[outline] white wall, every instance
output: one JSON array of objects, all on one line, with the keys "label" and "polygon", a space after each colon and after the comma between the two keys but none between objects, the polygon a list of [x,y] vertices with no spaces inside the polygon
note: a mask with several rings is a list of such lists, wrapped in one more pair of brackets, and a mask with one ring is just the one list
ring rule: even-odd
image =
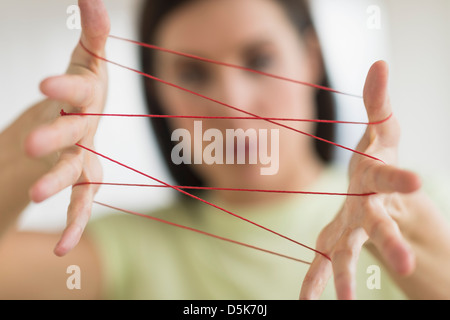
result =
[{"label": "white wall", "polygon": [[[402,138],[400,150],[400,165],[422,172],[427,177],[436,176],[446,180],[450,173],[450,150],[447,141],[450,136],[450,126],[446,124],[450,115],[450,0],[427,1],[423,0],[310,0],[326,52],[326,58],[333,82],[336,89],[358,93],[362,92],[365,77],[371,64],[380,59],[386,60],[390,67],[390,95],[394,112],[399,120],[402,128]],[[344,97],[339,97],[341,116],[342,120],[364,116],[359,113],[362,108],[361,104]],[[371,17],[373,11],[366,11],[373,6],[379,7],[381,22],[379,30],[367,28],[367,22]],[[353,128],[346,127],[342,139],[352,145],[356,144]],[[349,155],[345,152],[340,154],[340,159],[346,159]]]},{"label": "white wall", "polygon": [[[446,141],[450,134],[450,126],[446,123],[450,113],[449,103],[450,43],[448,32],[450,28],[450,2],[446,0],[394,0],[311,0],[323,47],[326,52],[326,61],[335,89],[356,93],[361,93],[365,77],[371,64],[378,59],[385,59],[391,67],[390,91],[394,110],[403,127],[401,154],[402,165],[433,175],[448,176],[449,171],[450,155]],[[64,72],[71,52],[78,40],[79,31],[68,29],[66,25],[67,16],[66,9],[76,0],[2,0],[0,4],[0,129],[4,128],[27,107],[42,98],[37,86],[44,77]],[[154,149],[155,145],[145,120],[108,119],[101,120],[96,143],[99,151],[157,177],[167,180],[167,173]],[[139,76],[129,72],[110,66],[110,90],[106,112],[144,113],[144,108]],[[169,190],[155,189],[133,189],[106,187],[99,192],[97,200],[107,202],[113,199],[115,204],[132,209],[148,208],[165,204],[173,194]],[[66,191],[43,204],[33,205],[26,211],[22,221],[23,227],[46,228],[50,225],[56,227],[64,225],[70,190]],[[139,0],[125,1],[105,0],[112,23],[112,34],[136,39],[135,22]],[[109,58],[136,66],[136,50],[131,46],[111,41],[108,45]],[[365,120],[362,102],[354,98],[338,97],[340,104],[340,118]],[[149,182],[138,175],[130,175],[126,170],[104,162],[105,181],[136,182]],[[364,128],[347,127],[342,131],[341,142],[353,148]],[[381,9],[381,29],[369,29],[366,24],[371,15],[366,11],[373,4]],[[350,154],[344,152],[339,155],[341,161],[346,161]],[[95,212],[102,211],[95,207]]]},{"label": "white wall", "polygon": [[442,175],[444,179],[449,177],[450,167],[450,149],[448,141],[450,137],[450,127],[448,123],[450,114],[450,1],[444,0],[423,1],[419,0],[397,0],[395,1],[385,1],[391,20],[390,40],[392,64],[391,89],[392,102],[403,127],[403,142],[401,150],[402,160],[410,166],[419,168],[425,173],[431,175]]}]

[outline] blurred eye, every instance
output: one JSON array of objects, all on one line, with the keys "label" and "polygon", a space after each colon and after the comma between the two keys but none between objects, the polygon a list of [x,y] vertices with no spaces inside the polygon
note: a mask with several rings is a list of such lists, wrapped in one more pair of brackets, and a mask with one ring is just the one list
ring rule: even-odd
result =
[{"label": "blurred eye", "polygon": [[210,78],[208,71],[202,66],[198,64],[188,64],[190,65],[185,65],[181,67],[177,70],[177,79],[181,82],[188,85],[193,85],[197,86],[206,84]]},{"label": "blurred eye", "polygon": [[252,54],[247,58],[246,67],[255,70],[262,71],[266,70],[271,67],[273,62],[273,58],[270,54],[263,52],[258,52]]}]

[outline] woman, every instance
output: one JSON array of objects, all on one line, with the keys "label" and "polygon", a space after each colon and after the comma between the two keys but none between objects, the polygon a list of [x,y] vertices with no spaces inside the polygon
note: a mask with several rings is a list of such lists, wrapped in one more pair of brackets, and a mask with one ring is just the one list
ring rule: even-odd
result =
[{"label": "woman", "polygon": [[[103,110],[107,87],[106,64],[77,45],[66,74],[44,80],[40,89],[49,98],[30,108],[0,135],[1,157],[0,246],[0,293],[4,297],[113,298],[228,298],[233,299],[296,298],[309,299],[334,297],[332,275],[337,298],[448,298],[450,280],[445,271],[450,264],[450,229],[438,210],[422,191],[418,176],[395,166],[399,132],[395,117],[367,129],[356,150],[386,162],[355,154],[349,166],[349,193],[377,192],[372,196],[342,198],[215,191],[201,196],[264,226],[269,226],[308,244],[317,240],[315,248],[328,256],[318,255],[270,236],[265,232],[197,202],[184,198],[154,215],[171,221],[242,241],[272,248],[293,256],[309,258],[313,263],[309,266],[270,256],[135,217],[114,215],[89,224],[83,236],[97,187],[88,184],[73,188],[66,229],[57,243],[52,256],[51,247],[60,236],[55,235],[15,232],[14,222],[30,200],[40,202],[76,182],[101,181],[99,160],[76,143],[92,148],[98,119],[80,116],[58,117],[62,100],[64,110],[99,113]],[[301,1],[241,0],[200,1],[159,1],[144,10],[143,40],[165,47],[313,83],[326,81],[319,46]],[[164,79],[263,117],[316,118],[318,105],[329,105],[310,87],[289,84],[235,69],[203,64],[159,53],[153,55],[143,52],[144,69]],[[190,184],[223,187],[294,190],[336,190],[346,178],[326,165],[328,153],[312,139],[263,121],[246,120],[202,121],[203,129],[216,129],[222,133],[229,129],[279,129],[279,168],[273,175],[261,175],[262,164],[185,164],[181,173],[173,171],[175,177],[185,177]],[[146,81],[145,88],[151,110],[157,113],[231,116],[242,115],[208,101],[164,85]],[[100,1],[79,0],[83,26],[81,43],[96,55],[103,56],[109,28],[107,12]],[[370,122],[386,119],[391,113],[387,90],[387,68],[384,62],[376,62],[369,71],[364,90],[364,102]],[[167,136],[180,128],[194,134],[194,121],[176,118],[153,126]],[[67,266],[79,265],[83,277],[82,290],[67,290]],[[311,123],[290,124],[297,129],[332,139],[332,132],[321,132]],[[381,267],[381,284],[367,285],[369,266]],[[160,140],[166,155],[174,149],[166,140]],[[245,150],[249,152],[255,147],[247,143]]]}]

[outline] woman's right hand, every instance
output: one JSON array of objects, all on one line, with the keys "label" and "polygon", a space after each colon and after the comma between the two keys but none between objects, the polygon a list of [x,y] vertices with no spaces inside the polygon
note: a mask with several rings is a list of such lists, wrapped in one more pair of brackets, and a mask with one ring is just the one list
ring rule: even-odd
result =
[{"label": "woman's right hand", "polygon": [[[71,112],[101,113],[104,108],[107,92],[107,70],[104,62],[91,56],[78,44],[72,55],[69,66],[65,74],[48,78],[41,82],[40,89],[47,99],[31,108],[26,112],[29,125],[25,140],[25,150],[26,154],[47,167],[46,173],[40,176],[29,191],[30,199],[35,202],[40,202],[45,200],[77,182],[94,181],[101,181],[102,172],[98,158],[74,145],[78,143],[92,148],[99,118],[76,116],[60,116],[60,111]],[[56,255],[61,256],[70,251],[78,242],[89,219],[93,198],[97,190],[94,186],[86,185],[73,188],[67,214],[67,225],[61,237],[54,250]],[[109,18],[105,7],[101,0],[79,0],[82,25],[82,32],[80,41],[91,51],[100,56],[104,56],[104,48],[109,32]]]}]

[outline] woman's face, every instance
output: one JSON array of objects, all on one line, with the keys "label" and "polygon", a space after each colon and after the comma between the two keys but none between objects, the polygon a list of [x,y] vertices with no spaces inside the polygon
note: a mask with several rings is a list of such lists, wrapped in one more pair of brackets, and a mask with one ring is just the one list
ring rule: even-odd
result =
[{"label": "woman's face", "polygon": [[[307,82],[316,83],[320,78],[319,52],[315,52],[312,39],[302,38],[287,16],[283,8],[274,0],[201,0],[191,2],[175,10],[164,19],[157,32],[157,45],[174,50]],[[201,124],[201,130],[215,133],[222,132],[222,144],[216,137],[210,141],[202,140],[202,152],[215,139],[216,153],[220,144],[224,164],[194,164],[194,169],[211,186],[232,187],[258,187],[279,185],[288,186],[294,175],[307,176],[309,164],[317,162],[312,139],[262,120],[199,120]],[[158,53],[155,62],[156,76],[180,86],[262,117],[314,119],[315,115],[314,92],[312,88],[240,70],[165,53]],[[158,84],[158,96],[167,114],[203,116],[248,116],[237,111],[167,85]],[[247,154],[253,152],[257,159],[256,164],[251,164],[248,154],[244,164],[226,164],[226,157],[233,152],[235,161],[237,149],[227,148],[227,131],[238,129],[257,134],[257,139],[248,139],[245,144]],[[194,120],[177,118],[169,120],[173,131],[179,128],[187,129],[190,134],[194,154],[194,139],[199,139],[199,121],[194,131]],[[272,170],[262,174],[261,168],[270,166],[257,156],[264,147],[260,142],[265,139],[269,148],[265,152],[271,156]],[[306,132],[314,133],[314,124],[301,122],[281,122]],[[279,130],[278,139],[274,130]],[[267,137],[260,133],[265,130]]]}]

